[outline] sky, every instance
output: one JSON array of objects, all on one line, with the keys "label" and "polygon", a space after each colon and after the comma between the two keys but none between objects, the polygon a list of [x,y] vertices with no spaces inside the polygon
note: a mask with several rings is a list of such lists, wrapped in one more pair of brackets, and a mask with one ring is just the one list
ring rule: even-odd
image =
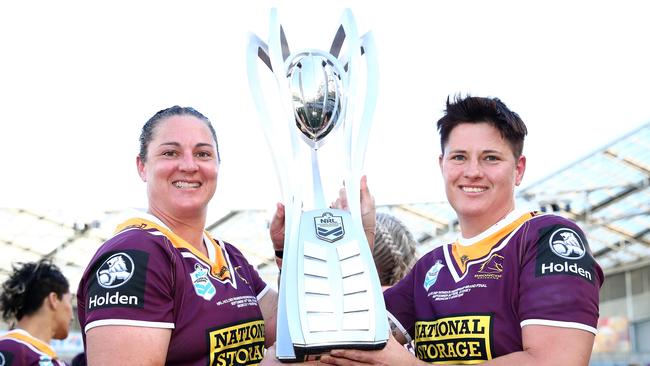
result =
[{"label": "sky", "polygon": [[80,212],[118,210],[129,207],[146,207],[146,189],[136,173],[135,162],[141,125],[158,110],[176,104],[196,107],[212,120],[217,131],[222,157],[217,194],[211,204],[211,212],[270,207],[281,198],[274,169],[248,86],[246,70],[246,47],[250,31],[267,42],[270,8],[276,5],[292,51],[309,48],[328,49],[344,9],[350,7],[361,35],[372,30],[377,48],[379,71],[377,107],[371,129],[364,171],[378,204],[444,201],[437,159],[440,152],[435,123],[442,114],[446,98],[456,94],[499,97],[526,122],[529,132],[524,152],[528,159],[524,188],[650,121],[650,4],[640,1],[384,1],[248,1],[228,2],[206,1],[34,1],[0,2],[0,150],[3,172],[0,181],[0,207],[55,208]]}]

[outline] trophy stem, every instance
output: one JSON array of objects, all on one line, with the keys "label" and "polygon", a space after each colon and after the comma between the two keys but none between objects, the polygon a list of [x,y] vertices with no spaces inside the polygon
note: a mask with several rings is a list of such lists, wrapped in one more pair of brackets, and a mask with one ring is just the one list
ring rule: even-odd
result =
[{"label": "trophy stem", "polygon": [[317,150],[311,148],[312,175],[314,192],[314,207],[319,208],[323,208],[327,207],[325,202],[324,195],[324,190],[323,190],[321,177],[317,154]]}]

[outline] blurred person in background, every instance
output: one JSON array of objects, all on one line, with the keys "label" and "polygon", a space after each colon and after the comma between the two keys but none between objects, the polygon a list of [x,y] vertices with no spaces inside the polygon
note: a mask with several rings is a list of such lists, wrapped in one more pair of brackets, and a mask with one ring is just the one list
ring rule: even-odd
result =
[{"label": "blurred person in background", "polygon": [[0,304],[4,320],[8,322],[15,322],[11,330],[0,337],[0,365],[5,366],[17,365],[38,366],[61,366],[66,364],[59,360],[54,350],[49,344],[52,339],[65,339],[68,335],[70,325],[73,317],[72,296],[69,290],[69,283],[58,267],[47,260],[24,263],[14,266],[9,278],[3,283],[0,298]]},{"label": "blurred person in background", "polygon": [[376,215],[376,230],[374,242],[374,247],[372,251],[373,257],[380,281],[383,288],[387,288],[395,284],[405,276],[416,262],[416,242],[407,227],[398,219],[394,216],[386,213],[378,212]]}]

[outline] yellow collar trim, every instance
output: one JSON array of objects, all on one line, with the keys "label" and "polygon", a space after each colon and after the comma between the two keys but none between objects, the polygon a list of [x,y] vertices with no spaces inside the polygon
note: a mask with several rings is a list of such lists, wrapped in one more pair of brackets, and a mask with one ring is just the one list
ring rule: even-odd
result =
[{"label": "yellow collar trim", "polygon": [[173,232],[168,228],[157,223],[141,218],[132,218],[117,226],[116,232],[120,232],[126,229],[132,228],[136,228],[144,230],[154,229],[160,232],[166,236],[176,248],[184,248],[203,261],[211,265],[211,274],[223,281],[231,278],[230,271],[221,247],[216,244],[216,242],[206,230],[203,234],[209,239],[207,245],[213,245],[215,256],[214,262],[189,243],[184,239]]},{"label": "yellow collar trim", "polygon": [[471,245],[466,246],[460,245],[458,238],[452,245],[452,256],[463,274],[466,270],[466,266],[469,261],[477,259],[487,255],[490,251],[499,241],[505,237],[515,229],[534,216],[534,213],[529,212],[522,215],[510,223],[504,226],[490,235],[482,239]]},{"label": "yellow collar trim", "polygon": [[13,339],[27,343],[31,345],[37,349],[41,352],[46,354],[52,358],[52,359],[56,359],[57,357],[56,353],[51,346],[44,342],[32,336],[26,331],[16,329],[18,330],[13,330],[4,335],[0,337],[0,339]]}]

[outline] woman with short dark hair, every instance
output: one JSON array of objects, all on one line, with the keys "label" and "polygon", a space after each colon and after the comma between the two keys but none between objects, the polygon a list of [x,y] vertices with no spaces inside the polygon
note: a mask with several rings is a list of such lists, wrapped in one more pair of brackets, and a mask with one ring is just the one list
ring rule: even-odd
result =
[{"label": "woman with short dark hair", "polygon": [[8,279],[3,283],[0,298],[0,304],[3,317],[7,322],[15,321],[15,327],[6,334],[0,337],[0,365],[33,365],[37,366],[50,365],[66,365],[63,361],[59,360],[55,352],[49,344],[52,339],[64,339],[68,336],[69,328],[72,318],[72,296],[69,290],[69,283],[57,266],[46,260],[31,262],[14,266],[13,271]]}]

